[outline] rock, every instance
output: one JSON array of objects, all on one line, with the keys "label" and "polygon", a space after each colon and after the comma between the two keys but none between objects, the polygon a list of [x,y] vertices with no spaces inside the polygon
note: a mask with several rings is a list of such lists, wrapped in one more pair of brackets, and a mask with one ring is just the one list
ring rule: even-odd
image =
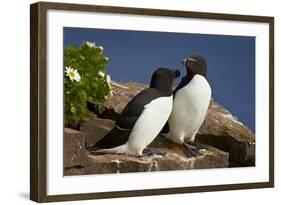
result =
[{"label": "rock", "polygon": [[[155,171],[179,170],[198,169],[213,168],[228,167],[228,153],[217,149],[213,147],[200,151],[201,155],[197,157],[189,158],[186,155],[186,148],[182,146],[174,144],[162,137],[157,137],[150,146],[151,147],[159,149],[167,153],[165,157],[159,156],[155,156],[137,157],[125,155],[109,154],[86,153],[88,159],[75,166],[69,167],[65,169],[65,175],[101,174],[114,173],[142,172]],[[86,134],[86,139],[90,141],[89,143],[93,143],[105,135],[114,125],[114,121],[96,118],[91,118],[89,121],[81,125],[81,130]]]},{"label": "rock", "polygon": [[[119,111],[116,111],[120,109],[120,106],[122,106],[122,107],[126,105],[120,105],[119,107],[116,107],[117,110],[116,110],[113,107],[111,107],[111,105],[108,105],[109,103],[107,103],[108,108],[105,108],[105,110],[103,112],[98,115],[99,118],[103,118],[103,119],[112,119],[112,120],[116,120],[119,117],[119,113],[118,113]],[[111,102],[112,103],[112,102]]]},{"label": "rock", "polygon": [[245,126],[235,117],[228,111],[220,105],[212,100],[209,107],[207,115],[196,137],[196,141],[207,144],[211,145],[225,151],[229,152],[230,160],[233,161],[233,166],[237,166],[239,164],[243,166],[255,166],[255,135],[250,129]]},{"label": "rock", "polygon": [[87,156],[85,148],[85,134],[79,131],[68,128],[65,128],[64,131],[64,165],[65,169],[67,169],[73,167],[79,168],[83,165],[85,165],[87,160]]},{"label": "rock", "polygon": [[115,122],[111,120],[107,119],[102,119],[94,117],[90,117],[86,122],[81,124],[80,129],[86,136],[86,140],[89,146],[93,145],[94,144],[104,136],[115,126]]},{"label": "rock", "polygon": [[104,118],[109,119],[116,120],[119,115],[130,100],[142,90],[147,87],[148,86],[146,86],[142,84],[133,82],[128,82],[130,83],[120,83],[120,87],[119,84],[115,83],[113,85],[113,96],[106,101],[104,105],[105,110],[99,115],[100,118]]},{"label": "rock", "polygon": [[[210,104],[208,112],[206,118],[197,135],[196,140],[202,143],[209,144],[213,146],[223,150],[229,152],[231,160],[236,163],[241,164],[241,166],[255,166],[255,136],[253,132],[243,124],[227,110],[216,102],[212,100]],[[121,113],[123,109],[126,105],[133,97],[147,86],[137,83],[130,82],[128,83],[120,83],[121,86],[125,86],[130,89],[125,89],[121,87],[113,87],[114,95],[106,102],[105,106],[106,114],[109,119],[116,120],[116,117]]]},{"label": "rock", "polygon": [[[185,148],[175,144],[171,150],[168,146],[159,148],[163,151],[167,151],[167,155],[163,157],[161,156],[153,156],[137,157],[125,155],[107,154],[89,154],[89,158],[91,162],[88,166],[72,170],[71,175],[99,174],[119,173],[142,172],[162,171],[175,170],[205,169],[210,168],[219,168],[228,167],[228,153],[219,150],[215,148],[211,147],[207,150],[201,152],[202,154],[201,156],[190,158],[186,157]],[[165,144],[170,144],[170,142],[158,142]],[[157,138],[159,139],[166,140],[163,138]]]},{"label": "rock", "polygon": [[85,141],[90,145],[95,143],[114,127],[116,119],[130,100],[146,86],[138,83],[123,83],[119,85],[115,83],[113,86],[113,95],[105,104],[105,110],[98,118],[94,117],[90,118],[80,126],[80,132],[65,128],[64,145],[64,175],[102,174],[111,173],[146,172],[151,171],[201,169],[226,167],[255,166],[255,136],[253,132],[244,125],[227,110],[216,102],[212,100],[209,107],[207,115],[196,137],[196,141],[202,143],[212,145],[207,149],[200,150],[201,155],[196,157],[190,158],[186,157],[186,148],[180,145],[174,144],[162,137],[158,136],[150,146],[161,150],[167,153],[165,157],[157,156],[136,157],[125,155],[89,153],[84,148]]}]

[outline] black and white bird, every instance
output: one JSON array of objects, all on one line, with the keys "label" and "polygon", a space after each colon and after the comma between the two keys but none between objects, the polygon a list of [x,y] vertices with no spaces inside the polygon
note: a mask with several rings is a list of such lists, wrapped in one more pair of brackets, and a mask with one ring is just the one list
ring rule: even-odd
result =
[{"label": "black and white bird", "polygon": [[[207,64],[204,58],[198,55],[192,55],[192,56],[184,58],[182,62],[185,67],[187,71],[187,75],[183,77],[180,83],[174,91],[174,95],[173,108],[170,116],[168,120],[168,129],[166,125],[164,129],[163,128],[164,133],[168,131],[168,133],[165,137],[175,143],[185,145],[188,150],[188,156],[195,156],[198,154],[198,150],[202,148],[207,148],[207,144],[206,146],[194,142],[197,133],[205,118],[207,112],[211,97],[211,88],[206,78],[207,72]],[[196,149],[191,149],[185,142],[196,146]]]},{"label": "black and white bird", "polygon": [[112,153],[133,155],[137,156],[155,154],[164,154],[147,147],[157,136],[167,121],[172,110],[173,102],[173,81],[180,76],[180,71],[163,68],[159,68],[152,74],[150,87],[142,91],[131,100],[124,109],[120,116],[116,121],[116,127],[112,129],[110,132],[94,145],[86,148],[90,151],[105,153]]}]

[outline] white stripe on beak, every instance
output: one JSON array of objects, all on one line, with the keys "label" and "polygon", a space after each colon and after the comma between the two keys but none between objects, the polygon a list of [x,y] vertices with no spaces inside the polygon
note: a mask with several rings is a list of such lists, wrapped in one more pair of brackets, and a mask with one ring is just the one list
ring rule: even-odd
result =
[{"label": "white stripe on beak", "polygon": [[192,58],[188,57],[187,59],[191,61],[197,62],[198,61]]},{"label": "white stripe on beak", "polygon": [[187,60],[187,58],[183,58],[182,63],[184,66]]}]

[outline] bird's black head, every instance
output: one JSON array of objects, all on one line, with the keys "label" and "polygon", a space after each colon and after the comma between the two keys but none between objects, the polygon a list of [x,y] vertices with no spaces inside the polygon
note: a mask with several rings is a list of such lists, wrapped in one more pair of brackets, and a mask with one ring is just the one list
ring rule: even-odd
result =
[{"label": "bird's black head", "polygon": [[207,65],[206,60],[202,57],[198,55],[191,55],[193,56],[185,57],[182,61],[182,63],[186,68],[189,75],[194,75],[198,74],[203,76],[206,77],[207,73]]},{"label": "bird's black head", "polygon": [[165,68],[157,68],[159,69],[155,70],[151,78],[151,80],[150,87],[162,91],[162,92],[171,94],[172,93],[172,89],[173,83],[176,78],[180,76],[180,71],[178,70],[173,70]]}]

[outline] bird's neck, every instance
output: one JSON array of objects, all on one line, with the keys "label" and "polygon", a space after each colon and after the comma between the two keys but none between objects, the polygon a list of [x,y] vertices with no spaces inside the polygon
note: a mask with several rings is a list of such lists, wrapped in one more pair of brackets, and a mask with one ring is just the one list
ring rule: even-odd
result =
[{"label": "bird's neck", "polygon": [[184,77],[182,79],[180,83],[173,92],[174,94],[180,89],[187,85],[193,78],[195,75],[193,74],[189,74]]},{"label": "bird's neck", "polygon": [[172,85],[171,85],[166,82],[151,82],[150,87],[151,88],[157,89],[158,90],[164,93],[164,94],[171,95],[173,94]]}]

